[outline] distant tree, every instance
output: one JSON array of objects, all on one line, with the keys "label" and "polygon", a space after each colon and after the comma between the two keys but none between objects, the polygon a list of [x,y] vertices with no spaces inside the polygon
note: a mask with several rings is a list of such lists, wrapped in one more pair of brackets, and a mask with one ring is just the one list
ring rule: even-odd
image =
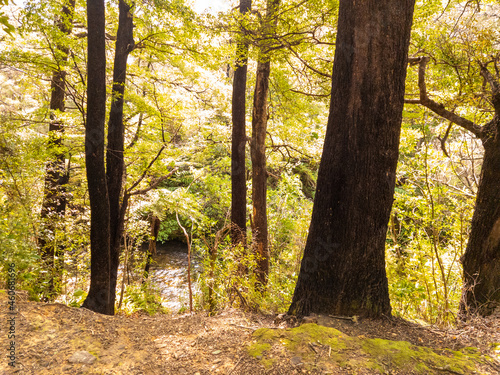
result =
[{"label": "distant tree", "polygon": [[311,223],[300,271],[289,314],[303,316],[312,313],[328,313],[377,317],[391,312],[385,268],[385,244],[387,228],[393,199],[404,96],[407,57],[414,5],[414,0],[365,0],[359,1],[341,0],[332,81],[331,103],[326,135],[319,171]]},{"label": "distant tree", "polygon": [[262,22],[262,34],[259,46],[258,60],[253,102],[251,151],[252,169],[253,233],[253,244],[257,257],[257,266],[256,273],[257,281],[262,285],[266,284],[269,271],[268,228],[267,221],[267,186],[266,149],[265,142],[266,138],[268,115],[268,104],[269,80],[271,65],[272,38],[274,37],[277,24],[280,0],[268,0],[266,4],[266,14]]},{"label": "distant tree", "polygon": [[[56,69],[52,72],[50,102],[50,120],[48,136],[48,148],[53,154],[53,159],[47,163],[46,168],[44,195],[41,211],[41,225],[38,243],[40,253],[44,267],[49,276],[48,281],[47,297],[51,298],[57,295],[61,281],[63,249],[58,242],[58,226],[65,216],[67,201],[66,185],[69,178],[69,171],[66,167],[66,160],[67,152],[63,146],[64,130],[64,125],[60,117],[61,112],[65,111],[66,72],[64,66],[68,59],[69,49],[65,40],[62,38],[56,42],[54,54]],[[57,27],[64,37],[72,33],[75,0],[66,0],[63,4],[61,13],[56,22]]]},{"label": "distant tree", "polygon": [[[231,181],[232,185],[231,196],[231,239],[233,246],[239,243],[245,244],[246,226],[246,164],[245,157],[246,135],[246,91],[248,51],[249,47],[248,43],[245,39],[245,33],[242,27],[241,32],[236,48],[236,53],[234,77],[233,82],[232,105],[232,124],[233,122],[232,137],[231,166]],[[250,11],[251,7],[251,0],[240,0],[240,14],[244,15]]]}]

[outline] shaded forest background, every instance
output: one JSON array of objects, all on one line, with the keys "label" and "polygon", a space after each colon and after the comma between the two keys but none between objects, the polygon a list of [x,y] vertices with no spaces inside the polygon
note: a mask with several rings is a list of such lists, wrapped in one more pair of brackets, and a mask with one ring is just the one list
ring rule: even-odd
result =
[{"label": "shaded forest background", "polygon": [[[113,85],[113,71],[120,6],[130,3],[109,1],[106,8],[107,113],[114,98],[123,98],[124,149],[122,154],[126,171],[121,179],[126,202],[119,264],[128,264],[133,278],[125,278],[122,267],[118,273],[117,306],[127,313],[141,308],[151,312],[162,310],[158,289],[144,273],[149,254],[139,248],[153,237],[160,241],[180,240],[192,243],[192,252],[202,260],[205,270],[199,277],[200,290],[194,295],[194,307],[213,311],[231,305],[271,312],[285,312],[290,305],[308,232],[328,113],[339,1],[282,1],[275,15],[267,18],[265,2],[253,1],[251,12],[240,12],[239,6],[223,14],[197,13],[184,0],[136,2],[133,7],[133,42],[125,45],[128,55],[126,81]],[[395,197],[386,240],[386,266],[393,314],[409,319],[441,324],[453,323],[457,317],[463,283],[461,259],[467,246],[484,153],[481,137],[451,119],[427,108],[419,81],[425,68],[426,94],[453,114],[477,124],[487,124],[494,116],[495,102],[484,66],[498,77],[499,7],[497,1],[470,2],[431,0],[417,2],[414,15],[398,166]],[[90,286],[90,207],[85,162],[85,124],[87,120],[87,26],[84,1],[66,1],[26,1],[22,7],[2,7],[15,29],[6,29],[1,37],[0,64],[0,245],[1,273],[7,274],[7,264],[15,263],[18,270],[18,288],[27,289],[34,300],[57,300],[79,307]],[[268,58],[271,62],[265,134],[267,190],[266,241],[269,271],[264,281],[259,273],[246,272],[263,266],[255,242],[264,225],[252,219],[253,158],[251,131],[256,71]],[[242,56],[237,44],[248,47],[246,98],[245,180],[247,188],[244,245],[231,241],[231,155],[232,123],[231,102],[234,75]],[[122,86],[126,94],[115,93]]]}]

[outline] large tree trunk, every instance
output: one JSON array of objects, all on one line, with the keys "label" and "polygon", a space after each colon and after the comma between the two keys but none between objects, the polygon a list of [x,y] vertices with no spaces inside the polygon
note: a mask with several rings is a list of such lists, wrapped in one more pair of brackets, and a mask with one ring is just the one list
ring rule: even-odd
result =
[{"label": "large tree trunk", "polygon": [[[48,148],[54,151],[54,159],[48,162],[46,169],[44,192],[44,197],[41,210],[41,227],[38,242],[39,249],[44,268],[48,274],[48,283],[47,298],[51,299],[59,293],[61,285],[63,249],[57,241],[58,237],[58,225],[64,219],[67,201],[66,196],[66,186],[70,172],[66,170],[65,159],[66,153],[63,147],[64,126],[56,112],[65,112],[65,89],[66,85],[65,78],[66,73],[60,66],[67,62],[69,49],[66,45],[56,44],[56,51],[61,53],[61,57],[58,63],[59,68],[53,72],[51,83],[50,116]],[[63,5],[61,17],[57,22],[57,26],[61,32],[67,35],[71,34],[72,30],[75,0],[67,0]]]},{"label": "large tree trunk", "polygon": [[114,306],[116,292],[117,274],[118,270],[121,240],[123,231],[123,216],[121,212],[120,201],[122,194],[124,167],[124,135],[123,110],[126,74],[128,56],[134,47],[133,34],[133,18],[130,6],[123,0],[119,0],[119,20],[115,52],[114,64],[112,98],[108,126],[108,139],[106,159],[106,173],[110,207],[110,299]]},{"label": "large tree trunk", "polygon": [[106,66],[105,43],[105,9],[104,0],[87,0],[88,41],[88,59],[87,70],[88,74],[87,91],[87,106],[85,140],[86,166],[91,214],[90,242],[91,248],[91,277],[89,293],[82,306],[96,312],[110,315],[114,314],[114,301],[110,301],[110,210],[107,187],[104,157],[104,142],[105,138],[104,129],[106,110]]},{"label": "large tree trunk", "polygon": [[254,249],[257,256],[257,264],[256,275],[258,283],[262,286],[266,284],[269,270],[268,235],[266,202],[267,182],[266,157],[265,153],[266,149],[265,143],[268,117],[267,99],[268,97],[271,53],[270,44],[271,39],[274,35],[277,23],[277,16],[280,0],[267,0],[266,16],[263,22],[263,40],[259,50],[256,79],[254,94],[252,118],[252,129],[251,150],[252,172],[253,230],[252,236]]},{"label": "large tree trunk", "polygon": [[393,198],[404,95],[407,56],[414,4],[414,0],[365,0],[359,1],[341,0],[333,72],[331,104],[323,153],[319,170],[311,224],[298,279],[289,314],[301,316],[313,313],[332,313],[338,315],[355,315],[375,317],[391,313],[385,265],[385,246],[386,234]]},{"label": "large tree trunk", "polygon": [[486,125],[481,138],[485,149],[480,182],[477,194],[475,208],[472,220],[470,236],[463,259],[464,289],[464,298],[461,305],[461,312],[466,318],[469,313],[479,313],[484,316],[489,315],[500,305],[500,190],[499,186],[500,174],[500,120],[496,113],[494,120]]},{"label": "large tree trunk", "polygon": [[[246,244],[246,172],[245,163],[246,127],[245,123],[246,113],[246,86],[247,76],[248,42],[245,41],[245,36],[243,30],[236,48],[236,60],[233,84],[232,103],[232,121],[233,125],[232,134],[231,175],[232,188],[231,195],[231,238],[233,247],[239,243]],[[249,12],[251,8],[251,0],[240,0],[240,13],[243,15]]]}]

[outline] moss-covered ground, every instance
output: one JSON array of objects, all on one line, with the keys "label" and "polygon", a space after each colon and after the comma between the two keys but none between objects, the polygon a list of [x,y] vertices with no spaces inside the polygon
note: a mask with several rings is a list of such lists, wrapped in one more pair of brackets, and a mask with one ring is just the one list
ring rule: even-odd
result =
[{"label": "moss-covered ground", "polygon": [[280,357],[287,356],[296,367],[300,367],[306,372],[330,374],[344,373],[408,374],[497,374],[498,365],[493,358],[482,354],[475,348],[465,348],[460,350],[434,349],[422,346],[417,346],[405,341],[393,341],[377,338],[355,337],[346,335],[336,329],[311,323],[307,323],[295,328],[283,329],[260,328],[253,333],[253,341],[247,348],[249,354],[261,361],[264,366],[271,367]]}]

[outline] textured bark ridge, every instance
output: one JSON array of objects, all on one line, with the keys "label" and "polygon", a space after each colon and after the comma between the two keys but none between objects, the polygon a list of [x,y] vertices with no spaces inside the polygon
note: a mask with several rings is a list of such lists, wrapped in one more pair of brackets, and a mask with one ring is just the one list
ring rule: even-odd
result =
[{"label": "textured bark ridge", "polygon": [[414,0],[373,0],[357,1],[341,0],[333,73],[331,105],[324,147],[319,172],[311,224],[299,276],[289,314],[301,316],[313,313],[331,313],[338,315],[380,316],[391,312],[385,268],[385,241],[388,222],[393,199],[404,95],[407,56],[414,4]]}]

